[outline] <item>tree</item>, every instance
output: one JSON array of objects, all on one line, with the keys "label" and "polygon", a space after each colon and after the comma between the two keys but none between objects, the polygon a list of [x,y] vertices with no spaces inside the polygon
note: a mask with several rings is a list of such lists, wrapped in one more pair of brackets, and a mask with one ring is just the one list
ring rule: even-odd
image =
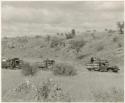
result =
[{"label": "tree", "polygon": [[124,32],[124,22],[120,23],[122,22],[117,22],[117,24],[120,34],[123,34]]},{"label": "tree", "polygon": [[48,34],[45,39],[48,43],[49,43],[49,42],[51,38]]},{"label": "tree", "polygon": [[71,43],[70,48],[75,50],[76,52],[77,55],[81,50],[81,48],[87,43],[83,40],[73,40]]},{"label": "tree", "polygon": [[76,33],[75,29],[72,29],[71,33],[73,37],[77,34]]},{"label": "tree", "polygon": [[58,36],[60,33],[57,33]]}]

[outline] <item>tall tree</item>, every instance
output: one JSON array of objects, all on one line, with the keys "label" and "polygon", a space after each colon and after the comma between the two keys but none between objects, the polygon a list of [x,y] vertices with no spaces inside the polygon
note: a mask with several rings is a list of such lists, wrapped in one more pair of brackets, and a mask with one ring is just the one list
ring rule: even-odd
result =
[{"label": "tall tree", "polygon": [[120,34],[123,34],[124,32],[124,22],[117,22],[117,24]]}]

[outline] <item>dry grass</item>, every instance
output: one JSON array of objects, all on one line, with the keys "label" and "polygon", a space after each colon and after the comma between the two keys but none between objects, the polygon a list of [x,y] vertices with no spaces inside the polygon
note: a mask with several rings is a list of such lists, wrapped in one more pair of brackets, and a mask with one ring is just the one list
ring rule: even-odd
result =
[{"label": "dry grass", "polygon": [[95,101],[98,102],[122,102],[124,99],[124,91],[121,89],[114,87],[110,88],[109,89],[104,91],[104,90],[93,91],[92,93]]},{"label": "dry grass", "polygon": [[22,82],[18,85],[16,85],[18,86],[13,88],[15,89],[11,89],[6,93],[6,97],[4,97],[5,101],[13,102],[17,101],[16,102],[22,101],[20,102],[29,102],[31,100],[33,102],[58,102],[56,101],[69,102],[70,100],[69,94],[68,96],[66,93],[65,94],[62,88],[57,84],[57,82],[51,79],[46,79],[46,80],[42,82],[43,83],[39,85],[35,85],[33,81],[27,80]]},{"label": "dry grass", "polygon": [[[59,87],[63,88],[66,94],[68,91],[68,95],[73,98],[71,98],[71,101],[76,102],[89,102],[100,101],[98,97],[97,99],[94,95],[93,97],[93,94],[97,95],[96,94],[100,93],[100,91],[104,91],[103,92],[102,94],[106,92],[112,90],[110,89],[116,87],[118,92],[117,94],[119,93],[121,96],[117,96],[117,98],[121,98],[120,102],[124,100],[121,97],[123,96],[121,91],[123,91],[123,75],[121,74],[107,73],[91,72],[93,73],[87,72],[82,72],[83,69],[85,69],[81,67],[81,72],[77,73],[79,74],[75,76],[70,77],[72,76],[67,77],[63,76],[61,76],[61,77],[53,75],[51,72],[46,72],[44,71],[39,73],[35,76],[32,77],[32,79],[35,83],[33,84],[37,85],[38,83],[40,88],[43,87],[43,82],[47,83],[47,81],[43,81],[48,79],[46,78],[52,78],[56,81],[60,81],[58,82],[62,84],[60,84]],[[22,101],[20,102],[29,101],[27,102],[32,101],[33,103],[34,99],[29,97],[30,95],[27,97],[26,98],[26,94],[21,95],[21,97],[16,96],[14,97],[8,96],[7,93],[10,89],[15,88],[24,80],[24,76],[20,74],[20,70],[15,71],[7,70],[2,70],[2,101],[6,102],[7,101],[20,101],[18,100]],[[114,100],[115,102],[115,98],[111,97],[113,102]],[[107,97],[107,101],[109,100]],[[78,68],[80,68],[79,66]],[[111,94],[113,94],[112,92]]]},{"label": "dry grass", "polygon": [[49,79],[45,81],[41,84],[43,85],[38,86],[37,89],[37,93],[36,98],[37,96],[37,101],[42,101],[51,102],[55,102],[59,101],[62,102],[60,101],[65,102],[71,101],[70,100],[69,96],[65,94],[63,90],[57,83],[57,82],[51,79]]}]

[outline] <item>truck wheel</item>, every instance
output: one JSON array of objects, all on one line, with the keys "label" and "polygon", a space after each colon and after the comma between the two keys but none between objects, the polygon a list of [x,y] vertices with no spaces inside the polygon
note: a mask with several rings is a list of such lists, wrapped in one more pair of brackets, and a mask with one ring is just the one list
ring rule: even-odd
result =
[{"label": "truck wheel", "polygon": [[118,73],[117,69],[116,71],[114,71],[112,72]]},{"label": "truck wheel", "polygon": [[113,72],[110,68],[108,71],[109,72]]},{"label": "truck wheel", "polygon": [[90,71],[91,71],[91,68],[86,68]]}]

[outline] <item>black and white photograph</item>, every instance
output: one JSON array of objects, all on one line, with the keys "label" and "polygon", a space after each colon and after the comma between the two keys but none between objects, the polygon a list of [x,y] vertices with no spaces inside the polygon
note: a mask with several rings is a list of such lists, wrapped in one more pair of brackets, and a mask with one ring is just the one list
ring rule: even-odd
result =
[{"label": "black and white photograph", "polygon": [[93,1],[1,1],[1,101],[4,102],[120,102],[124,103],[124,0],[118,1],[98,1]]}]

